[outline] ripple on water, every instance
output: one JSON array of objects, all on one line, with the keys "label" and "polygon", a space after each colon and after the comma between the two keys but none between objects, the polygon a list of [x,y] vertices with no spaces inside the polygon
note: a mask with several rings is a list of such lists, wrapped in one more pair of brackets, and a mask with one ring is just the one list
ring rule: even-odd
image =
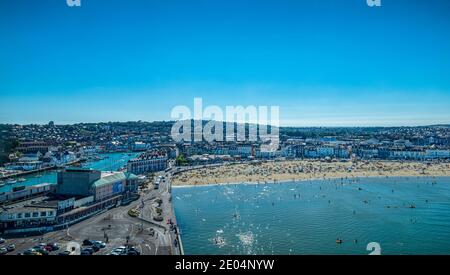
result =
[{"label": "ripple on water", "polygon": [[[427,179],[381,178],[365,178],[345,186],[341,186],[339,181],[321,181],[294,183],[287,183],[280,185],[245,185],[174,189],[175,195],[183,199],[174,201],[178,221],[183,233],[183,244],[187,254],[367,254],[365,247],[368,242],[379,241],[385,254],[417,254],[450,253],[450,189],[450,178],[439,178],[436,185],[426,184]],[[225,241],[225,245],[215,245],[212,241],[219,234]],[[336,245],[335,238],[343,238],[343,245]],[[415,204],[415,209],[408,208],[410,204]]]}]

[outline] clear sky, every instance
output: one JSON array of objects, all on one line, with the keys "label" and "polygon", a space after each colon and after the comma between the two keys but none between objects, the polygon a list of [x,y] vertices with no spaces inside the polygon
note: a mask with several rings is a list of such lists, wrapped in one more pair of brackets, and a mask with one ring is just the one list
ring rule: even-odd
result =
[{"label": "clear sky", "polygon": [[193,97],[202,97],[205,105],[280,105],[281,124],[292,126],[424,125],[450,122],[450,0],[382,0],[382,8],[369,8],[364,0],[120,0],[82,0],[82,7],[68,7],[65,0],[0,0],[0,123],[46,123],[52,119],[57,123],[144,120],[169,120],[172,107],[179,105],[193,106]]}]

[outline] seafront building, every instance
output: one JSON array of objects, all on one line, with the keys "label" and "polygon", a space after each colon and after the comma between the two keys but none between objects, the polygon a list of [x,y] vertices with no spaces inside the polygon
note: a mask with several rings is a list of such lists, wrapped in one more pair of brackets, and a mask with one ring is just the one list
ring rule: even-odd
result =
[{"label": "seafront building", "polygon": [[166,152],[160,151],[156,152],[150,151],[142,154],[137,158],[129,160],[127,164],[127,171],[134,174],[141,174],[165,170],[167,167],[168,156]]}]

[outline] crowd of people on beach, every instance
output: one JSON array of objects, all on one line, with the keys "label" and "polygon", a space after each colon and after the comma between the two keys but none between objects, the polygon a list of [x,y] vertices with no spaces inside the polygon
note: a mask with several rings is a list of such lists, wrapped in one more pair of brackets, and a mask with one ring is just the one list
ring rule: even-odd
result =
[{"label": "crowd of people on beach", "polygon": [[258,162],[234,164],[225,164],[221,166],[205,167],[182,172],[174,176],[173,181],[173,186],[198,185],[223,184],[230,183],[271,183],[281,181],[291,181],[317,179],[332,178],[377,177],[386,176],[386,177],[405,176],[450,176],[450,163],[443,162],[435,163],[391,161],[335,161],[307,160],[296,160],[292,161],[278,161]]}]

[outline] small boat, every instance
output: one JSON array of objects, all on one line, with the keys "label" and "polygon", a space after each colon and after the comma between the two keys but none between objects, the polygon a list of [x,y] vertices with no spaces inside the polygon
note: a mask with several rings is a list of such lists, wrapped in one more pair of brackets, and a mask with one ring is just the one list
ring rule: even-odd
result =
[{"label": "small boat", "polygon": [[342,244],[343,240],[339,238],[336,240],[337,245],[338,244]]},{"label": "small boat", "polygon": [[24,182],[27,180],[24,178],[20,178],[16,181],[20,182]]},{"label": "small boat", "polygon": [[25,190],[25,186],[17,186],[13,187],[13,192],[15,192]]},{"label": "small boat", "polygon": [[0,183],[0,188],[5,186],[5,183],[1,182]]},{"label": "small boat", "polygon": [[13,184],[17,183],[17,181],[13,179],[9,179],[5,182],[8,184]]}]

